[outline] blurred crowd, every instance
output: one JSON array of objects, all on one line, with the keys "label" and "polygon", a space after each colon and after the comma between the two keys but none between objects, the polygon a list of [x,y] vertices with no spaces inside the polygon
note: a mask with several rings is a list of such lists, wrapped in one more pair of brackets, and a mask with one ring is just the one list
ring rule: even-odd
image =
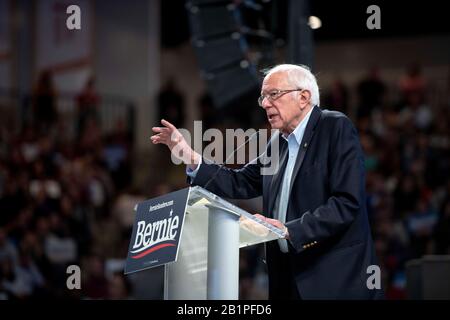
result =
[{"label": "blurred crowd", "polygon": [[[120,225],[120,216],[116,217],[113,212],[117,209],[118,194],[128,191],[131,181],[131,166],[132,142],[121,126],[105,135],[101,132],[97,111],[99,99],[93,86],[93,79],[89,80],[85,89],[73,99],[78,107],[76,136],[70,137],[60,124],[57,103],[57,93],[53,86],[51,73],[45,71],[40,77],[32,96],[30,107],[31,117],[26,117],[21,130],[12,130],[6,125],[1,127],[0,136],[0,299],[20,299],[36,297],[61,298],[126,298],[129,294],[129,285],[120,268],[110,263],[116,257],[122,259],[127,253],[128,230],[119,230],[111,221],[117,221],[116,225]],[[83,271],[81,290],[68,290],[66,284],[66,267],[73,264],[80,266]]]},{"label": "blurred crowd", "polygon": [[[56,94],[50,74],[43,73],[33,93],[31,116],[18,131],[11,131],[2,126],[0,133],[0,299],[20,299],[36,297],[90,299],[125,299],[138,297],[136,281],[123,275],[123,265],[127,252],[133,219],[134,204],[145,199],[181,188],[184,184],[172,185],[161,179],[152,190],[138,193],[133,183],[133,142],[121,126],[106,134],[101,129],[98,110],[101,100],[95,89],[95,79],[89,79],[83,91],[74,98],[78,107],[76,121],[77,135],[69,138],[59,122]],[[430,104],[427,78],[422,75],[419,66],[412,66],[399,80],[397,88],[387,85],[382,78],[382,70],[373,69],[352,89],[339,79],[322,92],[322,107],[343,111],[351,117],[358,129],[366,158],[367,205],[377,252],[381,264],[384,287],[388,299],[405,299],[405,267],[407,261],[428,254],[450,254],[450,167],[449,96],[439,105]],[[240,269],[240,299],[266,298],[267,283],[262,246],[241,250]],[[172,81],[162,88],[157,100],[159,118],[164,118],[181,127],[186,126],[183,94]],[[211,98],[206,95],[199,98],[200,112],[204,121],[204,128],[223,126],[225,116],[214,108]],[[79,265],[82,271],[82,290],[66,290],[67,265]],[[161,284],[155,279],[155,285],[148,283],[147,290],[161,291]],[[178,170],[171,164],[164,167],[168,170]],[[398,93],[393,100],[388,93],[393,91]],[[234,121],[232,112],[229,121]],[[166,177],[171,171],[164,171]]]},{"label": "blurred crowd", "polygon": [[405,267],[407,261],[427,255],[450,255],[450,132],[448,126],[450,122],[449,108],[450,102],[448,92],[442,93],[443,100],[436,105],[430,105],[430,88],[427,80],[422,74],[419,66],[413,64],[399,82],[397,100],[389,101],[383,97],[387,88],[375,70],[358,85],[359,103],[356,121],[365,155],[367,202],[377,253],[380,260],[387,299],[402,299],[406,297],[405,287],[406,283]]}]

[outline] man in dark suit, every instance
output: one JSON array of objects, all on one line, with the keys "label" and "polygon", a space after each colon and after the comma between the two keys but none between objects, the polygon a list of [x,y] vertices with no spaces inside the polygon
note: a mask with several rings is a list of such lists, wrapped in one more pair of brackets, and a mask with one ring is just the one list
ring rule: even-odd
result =
[{"label": "man in dark suit", "polygon": [[[315,77],[306,66],[280,65],[268,70],[263,82],[259,104],[265,111],[272,128],[280,132],[272,139],[278,139],[280,164],[279,171],[270,175],[260,174],[264,162],[259,157],[239,170],[224,168],[217,172],[217,165],[210,163],[192,150],[175,127],[163,120],[164,127],[152,128],[157,134],[151,137],[152,143],[164,143],[187,164],[192,185],[207,186],[207,189],[226,198],[251,198],[263,195],[263,215],[259,217],[285,231],[286,238],[266,243],[266,257],[269,279],[269,299],[373,299],[382,298],[382,289],[368,285],[368,266],[377,265],[366,209],[365,192],[364,158],[355,127],[345,115],[339,112],[319,109],[319,91]],[[270,142],[267,149],[261,157],[267,156],[271,147]]]}]

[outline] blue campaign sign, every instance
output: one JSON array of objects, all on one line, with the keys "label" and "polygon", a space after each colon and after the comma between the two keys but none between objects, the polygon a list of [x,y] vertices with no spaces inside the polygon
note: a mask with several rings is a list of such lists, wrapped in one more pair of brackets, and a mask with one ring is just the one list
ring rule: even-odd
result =
[{"label": "blue campaign sign", "polygon": [[142,202],[137,205],[135,220],[134,224],[125,267],[125,274],[143,270],[176,261],[181,234],[183,227],[185,212],[190,188],[187,188]]}]

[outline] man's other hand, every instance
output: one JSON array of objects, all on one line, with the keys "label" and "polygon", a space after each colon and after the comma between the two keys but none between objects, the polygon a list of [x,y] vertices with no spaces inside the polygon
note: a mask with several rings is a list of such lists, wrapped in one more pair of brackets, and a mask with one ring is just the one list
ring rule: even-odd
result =
[{"label": "man's other hand", "polygon": [[288,239],[289,237],[289,233],[287,228],[281,221],[274,219],[266,218],[266,217],[259,214],[255,214],[254,216],[276,227],[284,231],[285,233],[285,238]]}]

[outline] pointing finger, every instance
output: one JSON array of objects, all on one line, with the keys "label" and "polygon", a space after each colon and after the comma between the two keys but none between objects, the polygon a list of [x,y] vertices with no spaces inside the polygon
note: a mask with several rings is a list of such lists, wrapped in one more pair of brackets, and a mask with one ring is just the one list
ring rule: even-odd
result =
[{"label": "pointing finger", "polygon": [[176,127],[169,122],[164,119],[162,119],[161,122],[162,124],[171,130],[176,130]]}]

